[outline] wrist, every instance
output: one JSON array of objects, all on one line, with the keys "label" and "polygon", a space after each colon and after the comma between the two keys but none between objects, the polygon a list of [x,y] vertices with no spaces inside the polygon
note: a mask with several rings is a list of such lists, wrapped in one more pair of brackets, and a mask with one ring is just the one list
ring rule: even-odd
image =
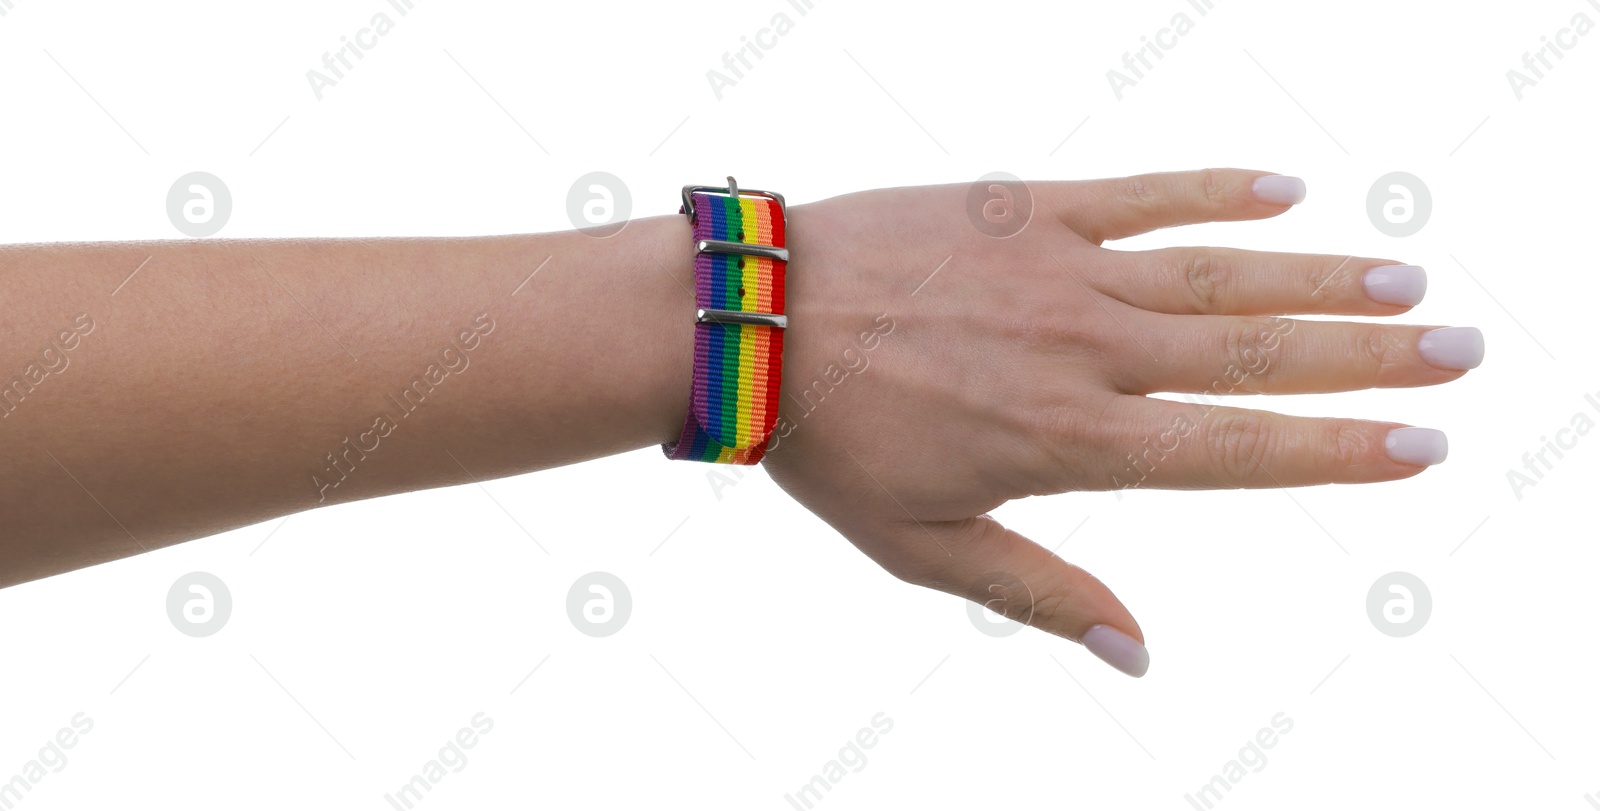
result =
[{"label": "wrist", "polygon": [[[623,315],[632,323],[627,340],[607,344],[619,357],[622,379],[632,384],[638,399],[633,407],[643,423],[643,436],[656,446],[677,440],[690,404],[694,348],[694,282],[692,232],[683,215],[668,215],[635,221],[614,238],[599,241],[613,268],[624,268],[635,292],[621,291],[623,299],[635,299]],[[629,241],[615,245],[604,245],[631,236]]]},{"label": "wrist", "polygon": [[789,258],[786,239],[784,200],[779,193],[738,187],[731,175],[725,185],[685,185],[680,209],[693,229],[694,345],[691,403],[678,438],[662,448],[669,459],[739,465],[754,465],[764,456],[776,422],[786,332],[785,267]]},{"label": "wrist", "polygon": [[695,313],[694,249],[692,243],[692,229],[683,214],[650,219],[647,236],[649,257],[644,264],[659,303],[653,310],[657,331],[646,340],[650,366],[653,371],[652,388],[648,395],[651,406],[651,435],[656,445],[670,444],[680,438],[686,413],[691,407],[691,384],[694,369]]},{"label": "wrist", "polygon": [[506,320],[509,375],[500,414],[509,421],[500,437],[536,470],[666,443],[676,437],[689,404],[693,357],[692,244],[683,216],[661,216],[630,221],[621,231],[603,239],[577,231],[516,237],[514,247],[502,261],[517,265],[505,278],[522,278]]}]

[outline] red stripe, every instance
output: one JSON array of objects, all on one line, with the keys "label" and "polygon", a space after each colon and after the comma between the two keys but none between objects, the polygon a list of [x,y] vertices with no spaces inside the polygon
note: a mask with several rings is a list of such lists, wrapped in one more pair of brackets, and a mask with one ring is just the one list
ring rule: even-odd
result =
[{"label": "red stripe", "polygon": [[[769,328],[770,338],[768,346],[767,366],[769,373],[765,407],[763,434],[769,437],[776,424],[779,408],[784,330]],[[786,262],[773,260],[770,283],[772,313],[785,314]],[[767,201],[767,213],[772,227],[772,245],[786,247],[786,224],[782,209],[777,200]]]}]

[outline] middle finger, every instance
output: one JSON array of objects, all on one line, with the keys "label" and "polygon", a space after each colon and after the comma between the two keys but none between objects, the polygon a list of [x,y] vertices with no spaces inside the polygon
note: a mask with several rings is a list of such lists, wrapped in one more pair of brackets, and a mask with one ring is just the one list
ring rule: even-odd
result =
[{"label": "middle finger", "polygon": [[1102,291],[1138,308],[1172,314],[1271,315],[1309,313],[1383,316],[1401,313],[1420,302],[1426,289],[1426,274],[1421,267],[1398,264],[1389,260],[1345,256],[1260,252],[1224,248],[1182,247],[1143,251],[1106,251],[1111,271],[1094,280]]}]

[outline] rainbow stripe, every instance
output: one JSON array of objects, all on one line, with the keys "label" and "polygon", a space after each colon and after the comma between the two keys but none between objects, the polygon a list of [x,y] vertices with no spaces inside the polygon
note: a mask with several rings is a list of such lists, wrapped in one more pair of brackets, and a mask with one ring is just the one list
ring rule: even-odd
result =
[{"label": "rainbow stripe", "polygon": [[[679,442],[663,447],[671,459],[755,465],[765,453],[767,440],[776,424],[784,329],[760,325],[704,323],[696,325],[692,404]],[[696,304],[699,308],[783,314],[786,262],[761,257],[700,253],[695,258]],[[785,247],[785,223],[781,204],[765,197],[734,197],[694,193],[694,240],[716,240]]]}]

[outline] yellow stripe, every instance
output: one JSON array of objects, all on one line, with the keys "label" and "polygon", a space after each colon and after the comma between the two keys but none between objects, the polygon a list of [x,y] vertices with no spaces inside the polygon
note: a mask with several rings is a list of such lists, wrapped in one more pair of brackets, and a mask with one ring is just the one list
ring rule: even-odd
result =
[{"label": "yellow stripe", "polygon": [[[735,445],[743,449],[751,444],[752,432],[751,428],[752,418],[753,373],[756,326],[740,326],[740,347],[739,370],[736,413],[737,417]],[[754,206],[740,204],[744,232],[749,235],[756,235],[758,220]],[[745,268],[739,273],[740,285],[752,291],[756,288],[753,282],[757,262],[747,262]]]}]

